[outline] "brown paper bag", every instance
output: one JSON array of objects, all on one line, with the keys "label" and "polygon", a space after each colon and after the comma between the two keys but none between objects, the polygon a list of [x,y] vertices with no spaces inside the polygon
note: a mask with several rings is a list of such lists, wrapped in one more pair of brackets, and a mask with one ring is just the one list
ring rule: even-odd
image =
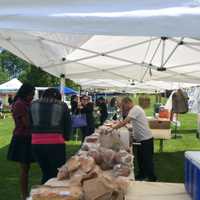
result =
[{"label": "brown paper bag", "polygon": [[99,177],[97,178],[91,179],[83,182],[83,188],[84,198],[87,200],[123,200],[124,195],[123,194],[121,191],[119,191],[115,184],[113,184],[107,180],[103,177]]}]

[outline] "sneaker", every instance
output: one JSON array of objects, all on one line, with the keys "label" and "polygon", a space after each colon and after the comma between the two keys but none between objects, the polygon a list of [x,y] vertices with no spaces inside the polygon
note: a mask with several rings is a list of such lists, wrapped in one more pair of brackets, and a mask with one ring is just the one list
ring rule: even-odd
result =
[{"label": "sneaker", "polygon": [[150,177],[152,178],[147,178],[143,179],[143,181],[152,182],[156,182],[157,180],[157,178],[155,177]]},{"label": "sneaker", "polygon": [[140,175],[136,175],[135,178],[135,180],[139,181],[143,181],[145,178],[145,177]]}]

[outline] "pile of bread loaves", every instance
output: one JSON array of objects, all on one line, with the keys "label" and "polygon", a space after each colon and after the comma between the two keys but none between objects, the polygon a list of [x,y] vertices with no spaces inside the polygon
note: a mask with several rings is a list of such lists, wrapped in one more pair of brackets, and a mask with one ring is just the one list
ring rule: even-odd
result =
[{"label": "pile of bread loaves", "polygon": [[105,126],[102,126],[94,132],[91,136],[86,137],[79,152],[68,160],[58,171],[57,177],[48,181],[45,185],[32,189],[31,196],[33,200],[104,200],[123,200],[130,182],[133,178],[133,157],[129,150],[123,143],[120,138],[119,130],[112,130]]}]

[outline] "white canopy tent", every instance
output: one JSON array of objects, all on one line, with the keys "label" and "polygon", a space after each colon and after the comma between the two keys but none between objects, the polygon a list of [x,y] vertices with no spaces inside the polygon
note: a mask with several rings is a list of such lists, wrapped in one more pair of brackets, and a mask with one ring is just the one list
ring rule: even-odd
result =
[{"label": "white canopy tent", "polygon": [[164,92],[166,90],[175,90],[180,88],[184,89],[194,87],[198,85],[196,84],[187,83],[179,82],[172,82],[156,81],[149,81],[142,83],[138,83],[134,86],[133,87],[132,85],[133,89],[140,91],[139,90],[145,91],[160,92]]},{"label": "white canopy tent", "polygon": [[196,0],[168,0],[164,1],[156,0],[147,0],[135,1],[131,0],[87,1],[80,0],[74,1],[65,1],[61,0],[57,1],[48,0],[42,3],[38,0],[32,1],[18,0],[14,2],[1,0],[0,15],[0,46],[12,52],[27,61],[58,77],[62,74],[73,80],[90,79],[100,83],[101,79],[117,81],[123,85],[125,81],[132,80],[140,82],[155,80],[196,83],[200,83],[200,60],[199,56],[200,52],[200,30],[198,27],[200,19],[200,2]]},{"label": "white canopy tent", "polygon": [[95,80],[87,79],[76,79],[78,80],[74,80],[81,85],[82,89],[91,90],[95,89],[96,90],[100,90],[115,91],[132,93],[145,92],[155,93],[156,92],[163,92],[166,90],[175,90],[181,88],[189,88],[195,86],[197,86],[197,84],[188,83],[176,82],[153,81],[147,81],[142,83],[138,82],[132,82],[123,80],[119,81],[117,81],[109,79],[99,79]]},{"label": "white canopy tent", "polygon": [[22,84],[18,79],[14,78],[15,79],[12,79],[0,85],[0,93],[15,92],[22,86]]},{"label": "white canopy tent", "polygon": [[122,91],[126,91],[128,89],[133,89],[133,87],[131,86],[129,81],[120,80],[122,81],[120,81],[108,79],[95,79],[97,80],[89,79],[78,79],[76,80],[75,80],[78,84],[82,86],[82,89],[90,89],[105,90]]}]

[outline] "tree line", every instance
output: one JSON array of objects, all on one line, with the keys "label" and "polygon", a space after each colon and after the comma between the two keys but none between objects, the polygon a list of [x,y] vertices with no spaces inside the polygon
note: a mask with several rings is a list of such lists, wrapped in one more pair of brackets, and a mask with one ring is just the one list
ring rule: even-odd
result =
[{"label": "tree line", "polygon": [[[60,79],[48,73],[41,70],[40,68],[33,65],[27,62],[13,54],[8,51],[3,49],[0,54],[0,84],[1,84],[13,78],[17,78],[22,82],[28,82],[33,85],[39,87],[53,87],[58,86],[60,83]],[[76,89],[78,89],[79,86],[71,80],[70,79],[66,79],[66,86]]]}]

